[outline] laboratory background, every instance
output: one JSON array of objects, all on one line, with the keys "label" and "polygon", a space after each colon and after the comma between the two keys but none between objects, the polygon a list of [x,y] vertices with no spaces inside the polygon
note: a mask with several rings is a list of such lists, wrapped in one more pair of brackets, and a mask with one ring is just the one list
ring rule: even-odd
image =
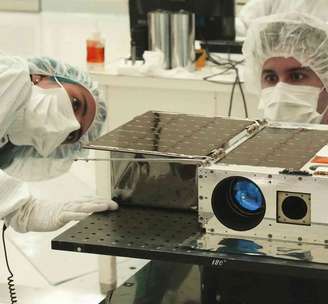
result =
[{"label": "laboratory background", "polygon": [[[139,55],[138,43],[131,41],[129,6],[129,0],[0,0],[0,52],[13,56],[29,57],[42,56],[52,57],[87,70],[102,90],[109,110],[104,132],[111,131],[137,116],[149,111],[161,111],[213,117],[217,116],[253,119],[259,118],[258,105],[259,99],[255,93],[246,89],[244,85],[244,57],[241,52],[241,46],[244,41],[249,20],[239,15],[249,0],[235,0],[234,38],[230,45],[213,46],[213,58],[207,58],[199,41],[190,40],[190,36],[180,36],[178,41],[190,41],[192,45],[189,55],[177,56],[176,61],[166,62],[164,44],[160,52],[146,50],[142,59]],[[100,303],[113,286],[120,286],[149,262],[150,260],[124,257],[113,257],[102,255],[55,250],[51,250],[51,241],[76,223],[73,222],[54,232],[37,232],[19,233],[10,228],[6,231],[7,253],[11,269],[14,275],[18,303],[30,304],[75,303],[85,304]],[[76,161],[68,172],[52,180],[27,183],[32,194],[41,199],[74,200],[82,196],[97,195],[110,199],[110,170],[106,161]],[[9,303],[7,275],[4,249],[0,245],[0,304]],[[109,158],[108,153],[91,150],[89,154],[90,159]],[[155,27],[159,17],[154,15],[153,19]],[[178,303],[167,300],[163,304]],[[196,50],[196,57],[190,53]],[[232,65],[227,64],[230,60],[234,61]],[[177,43],[176,48],[183,48]]]}]

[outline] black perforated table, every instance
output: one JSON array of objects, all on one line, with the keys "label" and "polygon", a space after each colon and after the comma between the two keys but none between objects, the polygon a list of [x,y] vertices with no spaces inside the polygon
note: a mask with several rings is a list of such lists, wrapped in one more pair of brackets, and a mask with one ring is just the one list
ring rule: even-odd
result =
[{"label": "black perforated table", "polygon": [[304,261],[270,257],[269,255],[241,251],[237,242],[229,242],[229,246],[225,246],[215,251],[197,249],[193,244],[202,234],[197,219],[197,213],[192,212],[139,207],[120,207],[118,211],[94,214],[83,220],[52,240],[52,248],[58,250],[73,251],[83,253],[89,253],[139,258],[196,264],[221,268],[277,273],[283,272],[287,274],[320,278],[328,278],[328,265]]},{"label": "black perforated table", "polygon": [[[256,243],[243,243],[240,248],[240,241],[244,242],[246,240],[230,239],[224,239],[224,246],[216,250],[199,250],[194,244],[202,235],[197,219],[197,213],[184,211],[155,209],[140,207],[127,207],[121,206],[118,211],[94,214],[70,228],[52,241],[52,248],[58,250],[73,251],[81,253],[89,253],[142,258],[184,265],[189,264],[199,265],[210,274],[210,278],[205,278],[209,283],[209,288],[204,297],[215,297],[210,282],[220,280],[220,271],[225,276],[235,272],[238,277],[242,272],[262,276],[265,280],[267,274],[283,279],[288,276],[297,279],[319,279],[328,280],[328,264],[321,264],[308,261],[294,260],[270,257],[262,253],[257,254],[249,251],[252,246],[256,248]],[[106,303],[121,303],[127,291],[135,290],[123,285],[115,294],[112,301]],[[200,302],[185,302],[194,304],[203,303],[213,303],[206,300]],[[127,300],[127,304],[151,303],[153,302],[131,302]],[[177,271],[181,266],[177,266],[171,271]],[[173,302],[169,304],[182,304],[179,302]],[[163,279],[161,276],[154,281]],[[275,279],[269,279],[270,284]],[[246,251],[242,253],[241,249]]]}]

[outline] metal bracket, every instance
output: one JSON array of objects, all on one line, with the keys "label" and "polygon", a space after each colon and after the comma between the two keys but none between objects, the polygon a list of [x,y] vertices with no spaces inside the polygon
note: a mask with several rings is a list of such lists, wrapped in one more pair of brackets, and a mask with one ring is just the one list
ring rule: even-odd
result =
[{"label": "metal bracket", "polygon": [[225,157],[225,156],[244,142],[248,140],[250,138],[254,136],[262,130],[267,124],[266,120],[260,121],[261,120],[257,120],[248,126],[241,132],[230,139],[229,141],[219,148],[214,149],[209,155],[211,161],[207,163],[208,165],[212,162],[217,163]]},{"label": "metal bracket", "polygon": [[279,172],[279,174],[291,175],[308,176],[312,176],[312,174],[307,171],[303,170],[296,170],[292,168],[288,168],[287,170],[287,168]]},{"label": "metal bracket", "polygon": [[267,125],[267,121],[265,120],[256,120],[253,124],[247,127],[246,128],[246,132],[250,135],[256,134],[259,130],[260,132],[261,127]]},{"label": "metal bracket", "polygon": [[210,153],[209,158],[210,156],[210,161],[212,161],[217,162],[223,158],[224,158],[226,152],[225,152],[224,148],[218,148],[216,149],[215,149]]},{"label": "metal bracket", "polygon": [[207,158],[202,159],[200,158],[169,158],[171,157],[163,158],[165,157],[157,158],[115,158],[110,157],[108,158],[77,158],[73,160],[76,161],[87,161],[85,162],[94,161],[100,161],[105,162],[116,161],[137,162],[161,162],[168,163],[195,164],[200,164],[204,163],[207,159]]}]

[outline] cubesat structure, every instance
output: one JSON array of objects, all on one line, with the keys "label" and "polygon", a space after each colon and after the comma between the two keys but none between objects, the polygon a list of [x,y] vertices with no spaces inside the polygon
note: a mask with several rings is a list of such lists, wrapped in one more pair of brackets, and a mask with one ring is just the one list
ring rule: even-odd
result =
[{"label": "cubesat structure", "polygon": [[207,117],[159,112],[148,112],[139,116],[95,141],[87,148],[111,151],[111,179],[112,197],[121,204],[173,209],[190,210],[198,213],[200,227],[204,233],[200,243],[208,242],[208,236],[222,236],[243,239],[252,239],[324,245],[328,243],[328,126],[279,123],[270,123],[263,121],[232,119],[219,117]]}]

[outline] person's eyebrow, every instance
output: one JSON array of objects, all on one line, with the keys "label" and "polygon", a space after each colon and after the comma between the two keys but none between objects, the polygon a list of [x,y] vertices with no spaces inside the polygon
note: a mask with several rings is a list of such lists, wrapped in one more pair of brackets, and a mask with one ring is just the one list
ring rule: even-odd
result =
[{"label": "person's eyebrow", "polygon": [[292,68],[287,70],[287,72],[313,72],[313,70],[309,67],[298,67],[296,68]]},{"label": "person's eyebrow", "polygon": [[263,74],[272,73],[276,73],[274,70],[270,69],[266,69],[262,70],[262,76]]}]

